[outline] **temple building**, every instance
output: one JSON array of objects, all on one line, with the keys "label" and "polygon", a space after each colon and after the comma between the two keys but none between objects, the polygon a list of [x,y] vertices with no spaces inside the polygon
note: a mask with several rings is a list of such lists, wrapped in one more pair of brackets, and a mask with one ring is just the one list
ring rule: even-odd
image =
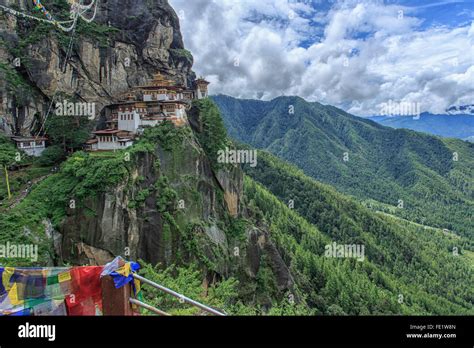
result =
[{"label": "temple building", "polygon": [[154,127],[165,120],[169,120],[177,127],[187,124],[186,110],[190,110],[192,99],[202,99],[208,96],[207,87],[209,83],[201,77],[195,81],[194,89],[189,89],[170,80],[157,73],[149,84],[133,88],[122,100],[105,108],[105,113],[107,129],[94,132],[94,138],[89,140],[86,144],[86,149],[93,151],[122,149],[132,145],[135,135],[140,134],[148,127]]},{"label": "temple building", "polygon": [[208,96],[208,88],[209,82],[207,81],[202,77],[201,77],[196,80],[195,99],[200,99],[207,98]]},{"label": "temple building", "polygon": [[47,139],[43,137],[15,137],[17,136],[11,138],[14,143],[15,143],[17,148],[22,150],[30,156],[39,157],[45,149],[46,147],[45,143]]},{"label": "temple building", "polygon": [[119,130],[112,130],[109,129],[105,130],[97,131],[93,132],[95,138],[91,139],[86,142],[86,150],[93,151],[103,151],[118,150],[126,148],[134,144],[133,143],[134,135],[130,132]]}]

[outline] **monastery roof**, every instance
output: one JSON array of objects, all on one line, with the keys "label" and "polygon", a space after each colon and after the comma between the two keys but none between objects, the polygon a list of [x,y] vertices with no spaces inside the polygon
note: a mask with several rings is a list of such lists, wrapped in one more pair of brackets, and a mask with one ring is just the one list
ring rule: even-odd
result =
[{"label": "monastery roof", "polygon": [[147,89],[155,90],[160,89],[165,89],[173,91],[180,90],[178,91],[185,90],[185,88],[181,86],[172,85],[174,86],[166,85],[148,85],[144,86],[138,86],[134,88]]},{"label": "monastery roof", "polygon": [[102,135],[113,135],[118,133],[122,131],[121,130],[113,129],[106,129],[104,130],[94,131],[93,134]]},{"label": "monastery roof", "polygon": [[167,78],[160,73],[156,73],[153,77],[152,81],[148,84],[144,86],[138,86],[138,88],[147,89],[167,88],[168,89],[177,89],[181,90],[185,87],[179,86],[173,81]]},{"label": "monastery roof", "polygon": [[182,100],[168,100],[164,101],[159,101],[159,103],[166,104],[177,104],[175,103],[182,104],[189,104],[186,101]]},{"label": "monastery roof", "polygon": [[202,77],[200,77],[194,81],[198,84],[208,84],[206,85],[210,84],[210,82],[206,80]]},{"label": "monastery roof", "polygon": [[11,139],[16,142],[33,141],[44,141],[48,140],[47,138],[43,137],[27,137],[15,136],[11,138]]}]

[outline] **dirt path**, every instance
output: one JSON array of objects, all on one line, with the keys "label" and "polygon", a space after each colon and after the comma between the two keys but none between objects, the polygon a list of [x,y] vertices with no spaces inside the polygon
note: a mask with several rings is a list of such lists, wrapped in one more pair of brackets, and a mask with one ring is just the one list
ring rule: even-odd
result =
[{"label": "dirt path", "polygon": [[51,175],[52,174],[48,174],[48,175],[43,176],[35,179],[31,181],[31,184],[24,190],[22,190],[19,196],[15,198],[14,202],[6,209],[8,210],[12,209],[15,207],[24,199],[25,199],[30,192],[33,186],[37,184],[45,179]]}]

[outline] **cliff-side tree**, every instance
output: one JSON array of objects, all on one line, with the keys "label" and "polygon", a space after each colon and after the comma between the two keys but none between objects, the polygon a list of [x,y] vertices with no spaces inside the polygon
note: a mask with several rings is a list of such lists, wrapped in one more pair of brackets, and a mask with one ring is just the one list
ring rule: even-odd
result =
[{"label": "cliff-side tree", "polygon": [[4,171],[6,184],[7,187],[8,197],[10,200],[11,196],[9,181],[8,176],[8,167],[12,165],[15,161],[17,151],[14,146],[7,141],[7,140],[2,138],[0,141],[0,165]]},{"label": "cliff-side tree", "polygon": [[198,135],[200,142],[213,164],[217,164],[217,159],[218,151],[224,149],[227,144],[228,146],[227,132],[218,108],[210,99],[207,98],[193,102],[193,106],[199,114],[201,127],[201,131]]}]

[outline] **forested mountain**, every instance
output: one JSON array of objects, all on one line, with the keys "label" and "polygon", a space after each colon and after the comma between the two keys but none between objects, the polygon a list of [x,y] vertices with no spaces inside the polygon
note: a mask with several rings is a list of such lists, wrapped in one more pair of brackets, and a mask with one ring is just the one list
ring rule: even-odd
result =
[{"label": "forested mountain", "polygon": [[[246,168],[248,175],[243,177],[238,166],[217,164],[214,155],[217,149],[232,145],[227,139],[217,107],[207,100],[196,103],[190,113],[192,127],[175,128],[170,122],[148,130],[133,148],[106,155],[78,152],[63,163],[60,170],[34,187],[29,195],[15,207],[2,209],[0,242],[40,243],[40,265],[49,262],[93,263],[114,255],[122,255],[129,246],[132,259],[144,259],[157,267],[145,266],[146,276],[187,294],[196,294],[204,302],[213,304],[231,314],[321,315],[408,314],[473,314],[473,290],[472,253],[466,250],[467,242],[454,235],[372,211],[355,200],[309,178],[300,171],[267,154],[260,152],[258,166]],[[364,246],[363,259],[326,256],[327,246],[333,243]],[[154,291],[144,293],[148,301],[176,314],[188,314],[178,302],[169,302]],[[20,260],[8,259],[7,264],[19,264]],[[68,207],[72,196],[75,202],[75,209]]]},{"label": "forested mountain", "polygon": [[385,127],[369,120],[353,116],[337,108],[309,102],[297,97],[280,97],[270,101],[241,100],[221,95],[213,98],[219,107],[231,137],[260,149],[265,149],[283,159],[295,164],[308,175],[318,180],[332,185],[341,192],[352,195],[376,209],[427,225],[445,228],[458,234],[473,238],[474,186],[474,144],[454,139],[445,139],[409,130]]},{"label": "forested mountain", "polygon": [[[319,183],[305,175],[299,170],[267,153],[260,151],[258,167],[245,166],[245,172],[259,184],[247,179],[245,187],[248,196],[255,204],[270,226],[270,230],[286,260],[291,260],[291,268],[310,306],[325,308],[324,312],[333,312],[354,314],[383,313],[437,313],[443,307],[453,308],[445,299],[472,310],[474,294],[471,284],[474,280],[472,252],[463,248],[467,241],[438,229],[430,228],[382,213],[371,211],[354,200],[335,191],[332,187]],[[336,261],[321,256],[324,251],[324,244],[335,241],[341,244],[365,244],[367,261],[361,263],[354,260]],[[279,198],[278,202],[272,194]]]},{"label": "forested mountain", "polygon": [[379,116],[367,117],[369,119],[386,126],[394,128],[404,128],[440,136],[457,138],[465,140],[469,140],[469,138],[474,136],[474,114],[455,114],[435,115],[427,113],[422,113],[418,119],[411,116]]}]

